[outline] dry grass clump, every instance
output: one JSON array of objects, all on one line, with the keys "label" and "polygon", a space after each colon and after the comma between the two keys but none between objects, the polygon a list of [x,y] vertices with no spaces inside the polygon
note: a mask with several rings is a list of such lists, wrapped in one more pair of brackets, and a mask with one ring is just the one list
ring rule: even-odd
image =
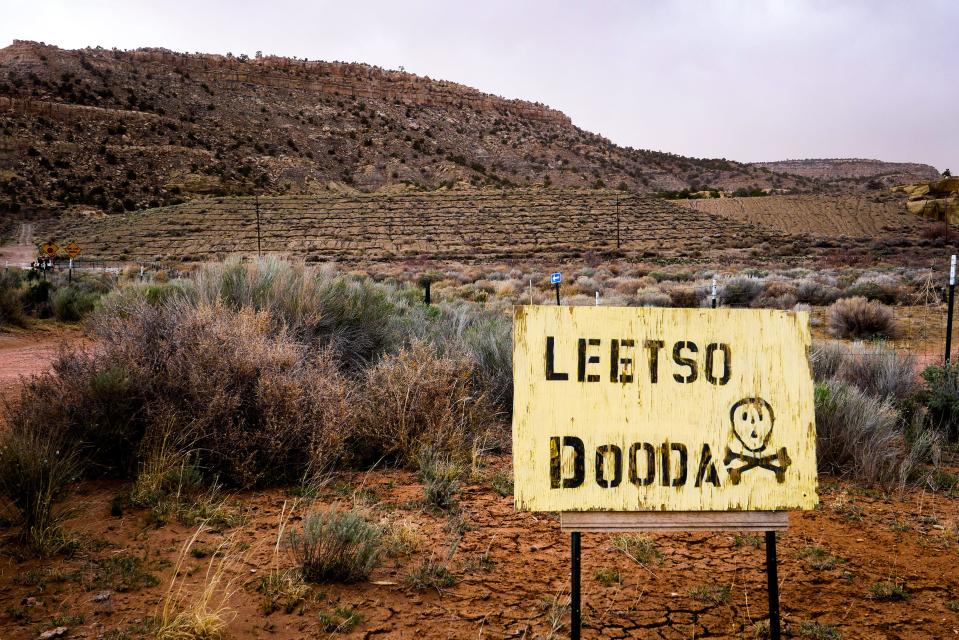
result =
[{"label": "dry grass clump", "polygon": [[840,338],[869,339],[890,339],[895,338],[897,333],[894,318],[891,310],[881,303],[870,301],[863,297],[853,297],[838,300],[830,307],[828,315],[828,326],[833,336]]},{"label": "dry grass clump", "polygon": [[422,450],[419,459],[420,476],[424,484],[424,496],[427,503],[441,509],[448,509],[456,505],[461,480],[466,476],[466,467],[461,463],[451,458],[448,454],[439,452],[435,450]]},{"label": "dry grass clump", "polygon": [[64,543],[62,525],[70,512],[56,509],[55,505],[65,497],[71,485],[80,475],[81,459],[76,449],[53,424],[45,430],[22,429],[15,425],[0,439],[0,495],[14,507],[16,519],[21,524],[21,539],[36,555],[45,556],[58,551]]},{"label": "dry grass clump", "polygon": [[357,400],[357,414],[355,440],[350,449],[363,461],[375,461],[382,458],[413,468],[417,467],[419,454],[424,450],[445,451],[454,460],[468,461],[476,443],[491,437],[498,422],[498,412],[480,386],[475,382],[473,364],[464,357],[451,354],[441,355],[423,341],[415,341],[394,355],[386,356],[368,370],[363,384],[364,392]]},{"label": "dry grass clump", "polygon": [[231,550],[232,541],[228,540],[219,546],[210,558],[199,593],[192,593],[188,586],[184,566],[191,548],[205,527],[201,525],[183,546],[176,562],[170,584],[162,600],[162,604],[155,618],[157,640],[219,640],[227,635],[227,627],[236,614],[229,602],[236,590],[234,583],[240,561],[239,556]]},{"label": "dry grass clump", "polygon": [[817,381],[824,381],[833,378],[855,386],[861,390],[874,396],[889,397],[896,401],[904,401],[920,391],[917,376],[916,359],[914,355],[880,344],[870,344],[856,343],[849,345],[831,342],[814,344],[811,354],[811,360],[814,376]]},{"label": "dry grass clump", "polygon": [[873,397],[855,387],[836,380],[830,380],[816,387],[817,458],[820,470],[839,475],[851,476],[890,487],[908,475],[909,470],[902,467],[908,453],[903,433],[898,424],[898,413],[889,399]]}]

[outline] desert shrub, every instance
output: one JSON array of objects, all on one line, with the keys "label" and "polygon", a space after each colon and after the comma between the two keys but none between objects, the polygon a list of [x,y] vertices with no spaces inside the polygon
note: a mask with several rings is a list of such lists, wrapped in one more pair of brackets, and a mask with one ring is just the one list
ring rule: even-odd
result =
[{"label": "desert shrub", "polygon": [[700,306],[704,297],[705,289],[689,286],[677,286],[664,286],[664,290],[670,301],[669,306],[681,308],[696,308]]},{"label": "desert shrub", "polygon": [[96,316],[90,325],[101,346],[96,351],[63,353],[54,364],[54,373],[35,378],[22,388],[19,400],[9,405],[6,415],[11,424],[48,423],[64,424],[73,440],[90,444],[92,463],[90,471],[129,476],[135,471],[140,441],[160,423],[189,433],[205,469],[230,484],[248,486],[292,480],[318,464],[328,467],[337,460],[351,424],[350,389],[329,350],[313,353],[281,331],[271,332],[265,315],[246,309],[238,312],[201,305],[173,304],[154,307],[142,302],[123,316]]},{"label": "desert shrub", "polygon": [[305,266],[266,257],[252,263],[243,263],[235,259],[206,267],[197,275],[196,282],[200,300],[211,306],[221,305],[234,310],[246,308],[265,312],[273,331],[287,331],[293,336],[312,345],[329,346],[335,350],[340,361],[355,369],[367,364],[393,344],[390,319],[394,307],[385,289],[368,281],[308,270]]},{"label": "desert shrub", "polygon": [[879,303],[870,301],[862,297],[853,297],[838,300],[829,308],[828,319],[829,329],[834,336],[840,338],[871,339],[890,339],[896,337],[896,327],[892,311],[887,307]]},{"label": "desert shrub", "polygon": [[128,371],[119,363],[102,361],[91,353],[82,351],[62,351],[54,363],[53,372],[35,376],[26,381],[15,398],[5,405],[6,423],[17,429],[41,431],[51,424],[60,425],[69,440],[87,445],[85,475],[124,475],[133,468],[135,452],[143,432],[143,419],[137,417],[143,409],[143,400]]},{"label": "desert shrub", "polygon": [[465,466],[460,462],[454,461],[446,454],[433,450],[425,450],[420,452],[419,461],[419,467],[421,479],[424,483],[424,497],[427,503],[441,509],[448,509],[456,504],[456,496],[459,491],[461,479],[465,476]]},{"label": "desert shrub", "polygon": [[21,293],[21,303],[27,312],[40,318],[46,318],[50,316],[50,306],[49,302],[51,293],[53,289],[53,283],[48,280],[40,280],[32,283]]},{"label": "desert shrub", "polygon": [[295,530],[290,533],[288,543],[304,580],[315,583],[330,582],[350,582],[366,579],[379,562],[381,555],[381,544],[383,533],[380,527],[367,521],[359,511],[340,511],[334,508],[327,511],[310,514],[304,518],[302,531]]},{"label": "desert shrub", "polygon": [[885,277],[873,277],[871,278],[860,278],[843,292],[842,297],[863,297],[869,300],[889,305],[895,304],[909,297],[903,292],[900,282],[896,279]]},{"label": "desert shrub", "polygon": [[761,280],[749,278],[735,278],[722,285],[719,295],[722,302],[725,306],[742,307],[750,306],[757,297],[763,292],[764,284]]},{"label": "desert shrub", "polygon": [[21,288],[24,280],[19,269],[4,269],[0,274],[0,327],[4,324],[22,326],[25,320],[23,304],[21,300]]},{"label": "desert shrub", "polygon": [[811,356],[814,378],[818,381],[823,381],[833,378],[852,385],[873,396],[890,398],[898,402],[904,401],[915,395],[919,390],[916,374],[916,361],[915,356],[881,344],[868,344],[856,343],[849,345],[834,343],[818,343],[813,346]]},{"label": "desert shrub", "polygon": [[930,365],[923,370],[922,375],[925,385],[922,394],[922,400],[927,409],[930,423],[937,431],[949,433],[954,438],[959,429],[959,363],[950,363],[942,366],[936,365]]},{"label": "desert shrub", "polygon": [[69,285],[58,288],[51,293],[50,300],[50,305],[53,316],[62,321],[78,321],[88,314],[93,311],[100,294],[89,291],[84,291],[79,287]]},{"label": "desert shrub", "polygon": [[384,458],[416,469],[419,453],[425,449],[447,452],[453,460],[468,460],[474,447],[493,435],[492,430],[497,421],[497,411],[484,392],[476,383],[472,363],[465,357],[452,354],[439,354],[423,341],[418,340],[394,354],[386,356],[369,369],[363,382],[364,392],[358,400],[355,441],[350,448],[361,461],[374,461]]},{"label": "desert shrub", "polygon": [[468,359],[473,365],[474,380],[485,392],[488,399],[502,411],[509,412],[512,406],[512,325],[508,317],[464,303],[457,303],[428,308],[419,305],[409,309],[395,320],[397,332],[406,335],[408,340],[422,340],[428,342],[440,353]]},{"label": "desert shrub", "polygon": [[615,280],[615,290],[620,293],[626,295],[634,295],[649,284],[650,280],[643,278],[619,278]]},{"label": "desert shrub", "polygon": [[635,305],[641,307],[670,307],[672,304],[672,298],[667,294],[662,292],[657,289],[648,288],[637,291],[635,298]]},{"label": "desert shrub", "polygon": [[108,318],[112,316],[124,316],[137,312],[143,301],[152,306],[158,306],[174,302],[188,301],[192,303],[196,302],[197,294],[194,284],[190,281],[181,279],[162,283],[154,283],[150,284],[136,282],[123,284],[101,299],[100,304],[102,315]]},{"label": "desert shrub", "polygon": [[844,361],[845,357],[846,349],[845,345],[833,342],[824,342],[822,343],[814,343],[810,353],[810,361],[814,380],[817,382],[824,382],[834,377]]},{"label": "desert shrub", "polygon": [[756,308],[791,309],[797,304],[796,289],[792,284],[782,281],[774,280],[767,282],[762,292],[750,305]]},{"label": "desert shrub", "polygon": [[22,528],[22,540],[35,552],[42,556],[55,552],[64,543],[61,528],[66,513],[55,510],[55,505],[64,498],[71,484],[79,476],[81,461],[76,449],[55,426],[47,425],[37,428],[33,424],[25,428],[14,427],[5,433],[0,444],[0,493],[15,509]]},{"label": "desert shrub", "polygon": [[849,476],[891,487],[903,474],[902,462],[907,454],[902,433],[897,425],[898,415],[890,400],[872,397],[853,386],[834,380],[817,385],[815,393],[817,440],[817,457],[820,470],[839,475]]},{"label": "desert shrub", "polygon": [[815,306],[827,306],[838,300],[841,294],[840,290],[836,287],[813,280],[806,279],[799,282],[795,292],[798,302]]},{"label": "desert shrub", "polygon": [[920,237],[927,240],[940,240],[948,242],[953,242],[959,239],[959,235],[948,222],[942,221],[925,225],[920,232]]}]

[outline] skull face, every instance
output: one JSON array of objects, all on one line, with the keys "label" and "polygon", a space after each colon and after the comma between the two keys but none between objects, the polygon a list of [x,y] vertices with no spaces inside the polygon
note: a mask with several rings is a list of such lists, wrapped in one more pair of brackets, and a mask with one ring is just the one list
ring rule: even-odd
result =
[{"label": "skull face", "polygon": [[733,430],[737,438],[748,451],[755,452],[763,450],[766,446],[774,424],[774,416],[772,408],[766,400],[758,397],[742,399],[731,408],[730,415]]}]

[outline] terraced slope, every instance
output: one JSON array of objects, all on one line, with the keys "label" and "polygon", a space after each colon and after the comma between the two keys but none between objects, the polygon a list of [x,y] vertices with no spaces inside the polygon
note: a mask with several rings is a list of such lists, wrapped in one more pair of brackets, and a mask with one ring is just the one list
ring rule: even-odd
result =
[{"label": "terraced slope", "polygon": [[665,259],[714,255],[743,256],[762,243],[791,241],[783,234],[757,226],[734,222],[660,200],[613,191],[529,190],[510,191],[484,190],[391,195],[309,196],[210,198],[175,206],[91,219],[66,218],[38,229],[38,238],[80,242],[86,257],[126,260],[200,260],[236,253],[252,255],[257,253],[257,201],[262,251],[321,261],[336,259],[359,261],[417,258],[476,260],[523,258],[570,257],[617,250],[617,217],[623,255]]},{"label": "terraced slope", "polygon": [[894,199],[877,200],[874,196],[844,195],[831,196],[819,195],[784,196],[708,199],[675,201],[683,206],[698,211],[753,225],[761,225],[788,233],[802,233],[820,236],[832,236],[845,235],[854,237],[879,236],[892,231],[907,233],[918,232],[925,225],[908,214],[902,202]]}]

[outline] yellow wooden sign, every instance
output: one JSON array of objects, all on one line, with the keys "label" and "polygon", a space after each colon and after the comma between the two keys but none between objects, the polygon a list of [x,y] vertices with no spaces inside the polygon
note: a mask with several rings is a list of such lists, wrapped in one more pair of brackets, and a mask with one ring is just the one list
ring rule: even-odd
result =
[{"label": "yellow wooden sign", "polygon": [[513,449],[516,508],[537,511],[696,511],[812,509],[817,503],[814,391],[807,355],[810,342],[807,313],[770,310],[517,306],[514,319],[514,382]]},{"label": "yellow wooden sign", "polygon": [[64,249],[68,256],[72,259],[77,257],[82,252],[81,248],[75,241],[71,241]]},{"label": "yellow wooden sign", "polygon": [[56,243],[52,242],[48,242],[43,245],[41,250],[43,254],[49,257],[55,257],[59,252],[60,248]]}]

